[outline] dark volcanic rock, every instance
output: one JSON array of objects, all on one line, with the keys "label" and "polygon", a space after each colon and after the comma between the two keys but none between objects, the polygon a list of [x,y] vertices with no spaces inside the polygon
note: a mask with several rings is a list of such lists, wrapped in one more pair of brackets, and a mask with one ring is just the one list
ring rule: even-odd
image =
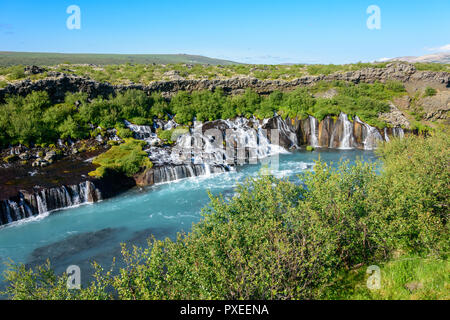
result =
[{"label": "dark volcanic rock", "polygon": [[33,65],[31,66],[26,66],[24,69],[25,74],[31,75],[34,74],[38,74],[43,73],[47,70],[43,68]]},{"label": "dark volcanic rock", "polygon": [[130,89],[143,90],[149,94],[153,92],[161,92],[164,96],[169,97],[181,90],[189,92],[203,90],[213,90],[220,87],[227,93],[234,94],[240,93],[247,88],[251,88],[259,94],[269,94],[275,90],[288,91],[301,86],[311,85],[319,81],[333,81],[338,80],[358,83],[362,82],[371,83],[378,81],[396,80],[404,82],[423,82],[430,83],[443,88],[450,87],[450,73],[441,72],[417,71],[413,65],[401,63],[391,63],[385,68],[368,68],[356,71],[341,73],[336,73],[329,75],[307,76],[289,81],[279,80],[260,80],[249,77],[237,77],[228,79],[196,80],[187,80],[181,79],[166,81],[156,81],[146,86],[141,84],[119,85],[113,85],[107,82],[103,83],[81,77],[55,73],[52,77],[35,81],[25,80],[11,84],[0,90],[0,103],[7,94],[14,94],[25,95],[37,90],[46,90],[54,102],[61,102],[67,92],[86,92],[92,98],[98,96],[106,97],[112,94]]}]

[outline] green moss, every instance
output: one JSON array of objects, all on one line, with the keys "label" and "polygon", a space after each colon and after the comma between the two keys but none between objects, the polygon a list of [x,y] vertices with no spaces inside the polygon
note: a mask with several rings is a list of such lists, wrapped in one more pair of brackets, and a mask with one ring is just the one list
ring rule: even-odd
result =
[{"label": "green moss", "polygon": [[311,146],[306,146],[306,151],[310,151],[311,152],[315,150],[315,148]]},{"label": "green moss", "polygon": [[96,157],[92,163],[99,166],[96,170],[89,173],[90,176],[100,178],[105,176],[110,170],[125,174],[125,175],[130,177],[142,169],[147,168],[151,168],[153,165],[149,159],[148,154],[141,149],[145,146],[145,141],[136,140],[128,137],[123,144],[117,146],[113,146],[106,152]]},{"label": "green moss", "polygon": [[437,92],[436,89],[435,89],[431,87],[426,87],[424,93],[424,97],[430,97],[436,95]]},{"label": "green moss", "polygon": [[157,134],[160,139],[170,144],[174,144],[179,136],[189,132],[189,128],[186,126],[180,126],[172,129],[166,130],[157,129]]},{"label": "green moss", "polygon": [[133,137],[133,133],[130,129],[126,128],[116,128],[117,132],[117,134],[120,138],[124,139]]}]

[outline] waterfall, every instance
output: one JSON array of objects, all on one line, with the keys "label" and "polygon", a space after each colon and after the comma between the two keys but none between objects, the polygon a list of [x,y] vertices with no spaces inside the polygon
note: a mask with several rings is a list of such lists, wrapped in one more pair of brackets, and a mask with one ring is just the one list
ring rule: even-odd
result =
[{"label": "waterfall", "polygon": [[[28,195],[26,200],[22,193],[19,193],[19,198],[18,202],[11,200],[6,200],[2,202],[4,206],[0,206],[0,218],[3,216],[3,224],[5,224],[30,217],[34,215],[40,215],[51,212],[55,210],[61,209],[81,204],[95,202],[102,199],[101,192],[97,189],[93,183],[88,180],[77,185],[63,186],[54,188],[44,189]],[[2,223],[1,218],[0,220],[0,224]]]},{"label": "waterfall", "polygon": [[290,130],[290,129],[286,122],[281,117],[277,116],[276,118],[277,124],[276,128],[277,128],[281,131],[279,136],[283,135],[288,138],[289,142],[290,140],[291,146],[289,147],[298,148],[298,141],[296,133]]},{"label": "waterfall", "polygon": [[[348,116],[344,113],[341,112],[339,116],[338,120],[331,135],[330,141],[329,148],[334,148],[334,140],[337,133],[339,139],[339,132],[341,135],[337,148],[340,149],[351,149],[353,146],[353,132],[352,123],[348,120]],[[341,133],[339,129],[342,124],[342,131]]]},{"label": "waterfall", "polygon": [[386,126],[384,129],[384,140],[387,142],[391,141],[390,140],[389,136],[388,135],[388,131]]},{"label": "waterfall", "polygon": [[354,120],[361,124],[364,130],[363,131],[363,141],[364,149],[367,150],[371,150],[375,149],[377,144],[379,141],[383,141],[383,138],[378,129],[369,125],[368,124],[361,121],[357,115]]},{"label": "waterfall", "polygon": [[186,178],[200,176],[208,176],[212,174],[225,172],[230,171],[229,167],[222,165],[196,164],[185,164],[181,165],[168,165],[157,167],[152,168],[153,176],[153,183],[158,184],[170,182],[175,181]]},{"label": "waterfall", "polygon": [[211,172],[210,165],[207,163],[204,164],[205,170],[205,174],[206,176],[210,176],[211,174]]},{"label": "waterfall", "polygon": [[11,215],[10,204],[9,206],[9,201],[6,201],[5,199],[4,203],[6,210],[6,217],[7,223],[10,223],[14,221]]},{"label": "waterfall", "polygon": [[[47,208],[45,197],[45,193],[43,190],[40,195],[40,193],[38,193],[37,192],[36,197],[38,208],[38,214],[42,214],[48,211]],[[41,196],[42,194],[42,198]]]},{"label": "waterfall", "polygon": [[133,124],[126,120],[124,120],[124,122],[127,128],[131,130],[134,134],[135,138],[138,139],[146,141],[149,145],[153,145],[159,142],[160,142],[160,140],[157,136],[152,130],[151,126],[139,125],[137,125]]},{"label": "waterfall", "polygon": [[402,128],[399,126],[392,128],[394,138],[395,137],[404,138],[404,132],[403,128]]},{"label": "waterfall", "polygon": [[[166,156],[164,163],[177,165],[190,163],[197,164],[219,165],[251,163],[255,163],[260,159],[279,153],[286,153],[286,150],[281,147],[276,143],[272,143],[268,138],[263,126],[267,121],[261,123],[255,118],[247,119],[243,117],[238,117],[233,120],[218,120],[215,122],[203,123],[195,121],[192,131],[178,137],[175,146],[172,148],[170,156]],[[155,148],[150,150],[150,158],[153,159],[152,153],[162,153],[161,148]],[[286,124],[284,124],[284,132],[288,133]],[[295,133],[290,132],[294,139],[296,139]],[[281,122],[276,125],[283,128]],[[204,124],[208,125],[206,130]]]},{"label": "waterfall", "polygon": [[318,120],[311,116],[309,116],[310,132],[309,145],[313,147],[318,147],[319,145],[318,141],[318,137],[316,123],[316,121]]}]

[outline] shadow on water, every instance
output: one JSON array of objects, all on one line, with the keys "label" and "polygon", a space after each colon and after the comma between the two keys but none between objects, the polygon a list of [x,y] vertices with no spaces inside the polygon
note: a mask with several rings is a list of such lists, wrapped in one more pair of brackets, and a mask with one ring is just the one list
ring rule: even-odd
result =
[{"label": "shadow on water", "polygon": [[[70,236],[64,239],[35,249],[31,253],[25,265],[28,268],[35,268],[46,263],[47,259],[50,261],[52,269],[59,275],[65,272],[68,266],[73,265],[79,266],[81,271],[81,283],[83,287],[88,286],[94,279],[92,276],[95,270],[92,265],[94,261],[101,265],[105,271],[109,270],[112,265],[113,258],[116,258],[113,274],[117,274],[118,269],[125,266],[122,258],[121,247],[121,243],[126,243],[130,249],[133,245],[144,248],[148,247],[148,240],[154,237],[160,241],[166,238],[175,239],[176,233],[172,228],[149,228],[131,233],[131,237],[123,241],[119,241],[120,234],[127,232],[126,228],[106,228],[101,230],[90,232],[86,232]],[[7,284],[4,281],[0,286],[0,291],[5,290]],[[5,299],[6,297],[0,295],[0,299]]]}]

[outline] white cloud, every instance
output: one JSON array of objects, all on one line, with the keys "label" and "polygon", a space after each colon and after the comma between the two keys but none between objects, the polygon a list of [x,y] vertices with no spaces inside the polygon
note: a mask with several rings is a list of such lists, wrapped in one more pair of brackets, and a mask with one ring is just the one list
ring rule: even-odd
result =
[{"label": "white cloud", "polygon": [[427,48],[428,51],[430,51],[443,52],[450,51],[450,44],[447,44],[440,47],[432,48]]}]

